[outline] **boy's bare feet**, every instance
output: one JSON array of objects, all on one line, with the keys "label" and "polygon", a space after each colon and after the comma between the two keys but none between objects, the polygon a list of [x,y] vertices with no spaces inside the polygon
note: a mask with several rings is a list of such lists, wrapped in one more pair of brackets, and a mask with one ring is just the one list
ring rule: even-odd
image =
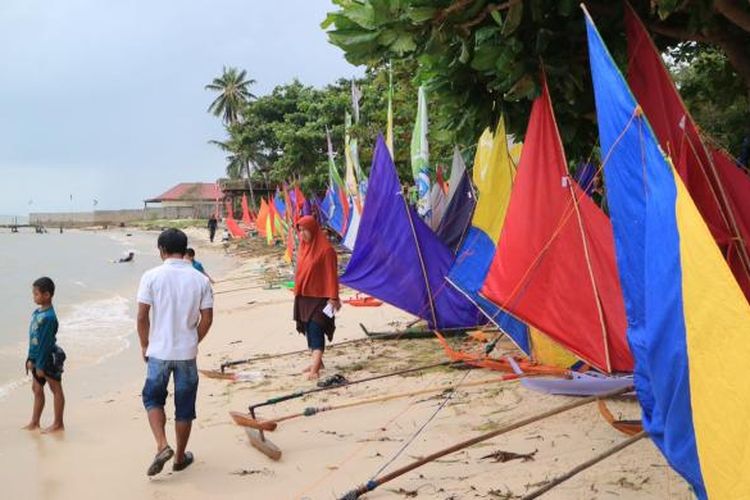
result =
[{"label": "boy's bare feet", "polygon": [[25,430],[31,431],[36,430],[37,430],[40,428],[39,424],[31,423],[30,423],[20,429]]},{"label": "boy's bare feet", "polygon": [[64,425],[62,424],[52,424],[51,426],[44,428],[41,432],[46,434],[64,431]]},{"label": "boy's bare feet", "polygon": [[315,380],[319,379],[320,375],[319,372],[310,372],[307,376],[307,380]]}]

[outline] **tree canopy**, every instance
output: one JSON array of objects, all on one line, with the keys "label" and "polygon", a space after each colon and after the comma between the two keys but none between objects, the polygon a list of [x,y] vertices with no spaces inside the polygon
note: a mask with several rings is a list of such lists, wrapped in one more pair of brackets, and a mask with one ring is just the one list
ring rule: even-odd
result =
[{"label": "tree canopy", "polygon": [[[253,178],[275,184],[299,178],[306,190],[320,191],[327,186],[328,180],[326,129],[330,130],[338,167],[343,169],[344,118],[347,111],[352,112],[351,80],[341,80],[320,89],[305,85],[297,81],[275,87],[269,94],[245,102],[239,111],[241,119],[227,126],[228,138],[223,141],[211,141],[227,152],[227,174],[235,179],[242,176],[242,162],[248,160],[253,164]],[[388,68],[382,65],[367,71],[365,77],[355,81],[362,93],[360,104],[360,122],[351,126],[351,137],[358,139],[363,170],[368,171],[373,147],[378,134],[385,134],[388,90]],[[415,69],[412,63],[402,62],[393,66],[394,93],[393,97],[395,158],[404,179],[410,179],[409,156],[409,143],[416,112],[416,90],[411,80]],[[448,137],[436,130],[430,146],[432,159],[446,163],[450,161],[452,145]]]},{"label": "tree canopy", "polygon": [[247,72],[233,67],[224,67],[222,73],[219,77],[213,79],[212,83],[205,86],[205,89],[218,93],[218,95],[207,110],[215,116],[222,116],[222,119],[225,124],[235,124],[238,120],[240,111],[245,103],[255,98],[255,95],[250,92],[249,87],[256,83],[256,81],[247,77]]},{"label": "tree canopy", "polygon": [[[376,68],[389,60],[418,63],[417,80],[426,85],[437,101],[437,127],[451,133],[453,140],[461,144],[471,143],[485,127],[495,124],[501,112],[505,114],[509,131],[518,137],[523,137],[531,102],[539,94],[541,66],[546,74],[566,152],[573,158],[588,158],[596,143],[594,103],[587,58],[585,31],[582,13],[577,0],[510,0],[503,2],[479,0],[332,0],[338,9],[330,13],[322,25],[328,31],[330,41],[341,48],[350,62]],[[676,56],[689,58],[709,49],[723,55],[735,81],[733,97],[750,95],[750,9],[733,0],[637,0],[632,3],[652,32],[660,49],[671,47]],[[624,70],[626,62],[622,3],[601,0],[586,2],[614,56]],[[715,81],[703,78],[703,84],[716,85]],[[699,41],[699,45],[684,44],[683,41]]]}]

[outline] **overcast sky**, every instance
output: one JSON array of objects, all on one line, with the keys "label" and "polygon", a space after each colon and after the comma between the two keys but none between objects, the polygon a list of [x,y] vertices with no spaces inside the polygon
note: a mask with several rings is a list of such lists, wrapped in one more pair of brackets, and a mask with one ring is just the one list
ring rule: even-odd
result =
[{"label": "overcast sky", "polygon": [[30,211],[91,210],[95,198],[99,209],[141,208],[143,199],[158,195],[176,183],[186,181],[212,182],[224,173],[224,155],[206,141],[223,137],[219,120],[205,112],[213,96],[202,88],[227,65],[246,69],[258,82],[253,92],[262,94],[297,77],[304,83],[319,86],[363,72],[345,62],[341,50],[329,44],[319,25],[332,6],[329,0],[45,0],[1,0],[0,11],[0,214],[25,214]]}]

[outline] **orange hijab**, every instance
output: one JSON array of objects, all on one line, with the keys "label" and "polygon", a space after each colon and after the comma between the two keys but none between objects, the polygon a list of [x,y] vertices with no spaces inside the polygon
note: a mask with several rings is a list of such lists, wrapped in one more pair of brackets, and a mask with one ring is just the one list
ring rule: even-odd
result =
[{"label": "orange hijab", "polygon": [[295,223],[300,230],[307,229],[312,235],[311,242],[305,242],[300,236],[297,267],[295,278],[295,295],[300,296],[339,299],[339,289],[337,259],[335,251],[328,241],[325,234],[312,216],[303,216]]}]

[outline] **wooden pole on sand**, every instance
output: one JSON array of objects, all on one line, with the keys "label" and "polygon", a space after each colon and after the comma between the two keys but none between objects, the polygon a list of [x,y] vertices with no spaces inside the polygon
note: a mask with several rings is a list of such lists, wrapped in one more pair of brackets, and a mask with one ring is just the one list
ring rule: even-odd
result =
[{"label": "wooden pole on sand", "polygon": [[522,500],[531,500],[537,498],[550,490],[581,472],[602,461],[612,455],[635,443],[647,435],[645,431],[641,431],[636,434],[585,462],[577,466],[566,473],[554,479],[542,487],[522,497]]},{"label": "wooden pole on sand", "polygon": [[356,500],[362,495],[377,488],[390,481],[423,465],[436,460],[444,456],[493,438],[498,436],[544,419],[585,405],[602,398],[606,398],[632,391],[632,386],[599,396],[586,397],[570,403],[552,409],[535,416],[520,420],[511,424],[454,445],[422,458],[381,477],[375,478],[343,495],[339,500]]}]

